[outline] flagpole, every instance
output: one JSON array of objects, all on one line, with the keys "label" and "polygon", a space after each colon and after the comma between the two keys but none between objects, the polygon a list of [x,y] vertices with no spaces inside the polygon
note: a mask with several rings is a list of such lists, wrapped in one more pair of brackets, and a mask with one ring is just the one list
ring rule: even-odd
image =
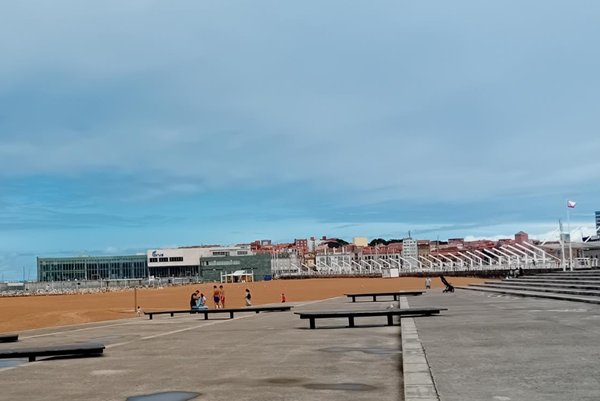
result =
[{"label": "flagpole", "polygon": [[561,248],[561,262],[562,266],[561,266],[563,271],[566,271],[565,254],[565,248],[564,244],[565,240],[565,236],[563,230],[563,224],[561,219],[559,219],[559,240]]},{"label": "flagpole", "polygon": [[569,202],[567,198],[567,214],[569,238],[569,263],[570,271],[573,271],[573,266],[572,247],[571,230],[570,221]]}]

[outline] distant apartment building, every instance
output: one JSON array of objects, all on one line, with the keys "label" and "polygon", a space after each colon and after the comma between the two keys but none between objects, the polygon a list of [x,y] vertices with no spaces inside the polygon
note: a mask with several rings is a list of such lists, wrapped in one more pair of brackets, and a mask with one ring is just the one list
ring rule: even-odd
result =
[{"label": "distant apartment building", "polygon": [[498,242],[499,245],[514,245],[516,241],[514,239],[506,238],[504,239],[499,239]]},{"label": "distant apartment building", "polygon": [[301,261],[299,258],[297,253],[293,252],[284,252],[273,255],[271,259],[271,269],[274,275],[292,273],[297,272],[301,265]]},{"label": "distant apartment building", "polygon": [[410,263],[414,263],[415,260],[418,260],[418,243],[416,239],[410,238],[404,238],[402,244],[402,257],[405,259],[410,261]]},{"label": "distant apartment building", "polygon": [[294,244],[295,248],[299,250],[300,252],[301,253],[308,252],[308,240],[306,239],[295,239]]},{"label": "distant apartment building", "polygon": [[365,247],[368,246],[368,238],[366,237],[353,237],[353,245],[361,247]]},{"label": "distant apartment building", "polygon": [[464,242],[465,244],[464,238],[450,238],[452,239],[448,239],[448,245],[452,247],[455,247],[461,249],[464,247]]},{"label": "distant apartment building", "polygon": [[529,238],[528,234],[522,231],[521,231],[515,234],[515,243],[521,245],[523,245],[523,243],[529,242]]},{"label": "distant apartment building", "polygon": [[317,249],[320,244],[321,244],[321,240],[316,240],[315,237],[311,237],[307,242],[307,243],[308,252],[315,253]]},{"label": "distant apartment building", "polygon": [[600,230],[600,211],[596,211],[595,214],[596,229],[597,231]]},{"label": "distant apartment building", "polygon": [[426,257],[430,255],[431,251],[431,241],[429,240],[417,240],[418,254],[421,257]]}]

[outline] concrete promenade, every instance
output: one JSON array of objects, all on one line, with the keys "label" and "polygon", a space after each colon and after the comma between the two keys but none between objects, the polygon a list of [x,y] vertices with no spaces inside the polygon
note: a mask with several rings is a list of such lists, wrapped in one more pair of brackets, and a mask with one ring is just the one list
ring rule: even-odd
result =
[{"label": "concrete promenade", "polygon": [[[346,329],[347,319],[330,319],[319,322],[317,330],[308,330],[308,322],[289,312],[255,314],[241,314],[232,320],[216,315],[206,322],[200,315],[157,316],[152,322],[146,317],[134,319],[22,332],[20,343],[0,344],[0,348],[21,347],[91,341],[104,342],[107,346],[104,356],[89,358],[57,358],[7,367],[13,363],[0,360],[0,400],[74,400],[123,401],[130,397],[169,391],[199,392],[198,400],[401,400],[403,392],[401,370],[400,327],[385,327],[385,317],[357,319],[357,325],[372,326]],[[349,298],[337,299],[297,305],[295,310],[368,309],[388,307],[391,302],[361,302],[352,304]]]},{"label": "concrete promenade", "polygon": [[408,298],[409,305],[413,307],[442,306],[450,309],[434,319],[414,319],[441,401],[596,401],[600,399],[600,306],[596,305],[534,298],[525,298],[478,292],[458,291],[453,294],[443,294],[439,291],[429,291],[426,296]]}]

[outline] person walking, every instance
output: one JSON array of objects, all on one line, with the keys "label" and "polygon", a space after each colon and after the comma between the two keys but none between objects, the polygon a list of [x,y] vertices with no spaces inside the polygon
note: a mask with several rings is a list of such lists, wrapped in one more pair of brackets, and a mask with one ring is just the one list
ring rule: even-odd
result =
[{"label": "person walking", "polygon": [[282,303],[286,303],[286,297],[284,293],[282,293],[281,296],[281,301]]},{"label": "person walking", "polygon": [[217,287],[216,284],[213,289],[213,298],[215,309],[219,309],[220,305],[220,291]]},{"label": "person walking", "polygon": [[249,289],[247,287],[246,292],[245,298],[246,304],[246,306],[252,306],[251,299],[251,294]]},{"label": "person walking", "polygon": [[219,290],[220,288],[220,294],[221,308],[225,309],[225,292],[223,286],[224,285],[220,285]]},{"label": "person walking", "polygon": [[430,289],[431,287],[431,279],[432,278],[428,277],[426,279],[426,289]]}]

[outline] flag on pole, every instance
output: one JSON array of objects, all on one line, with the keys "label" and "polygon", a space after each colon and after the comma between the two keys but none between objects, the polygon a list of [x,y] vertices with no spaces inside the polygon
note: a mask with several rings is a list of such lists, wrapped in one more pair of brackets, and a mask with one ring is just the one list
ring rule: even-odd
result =
[{"label": "flag on pole", "polygon": [[577,203],[578,202],[567,200],[567,207],[570,208],[575,208]]}]

